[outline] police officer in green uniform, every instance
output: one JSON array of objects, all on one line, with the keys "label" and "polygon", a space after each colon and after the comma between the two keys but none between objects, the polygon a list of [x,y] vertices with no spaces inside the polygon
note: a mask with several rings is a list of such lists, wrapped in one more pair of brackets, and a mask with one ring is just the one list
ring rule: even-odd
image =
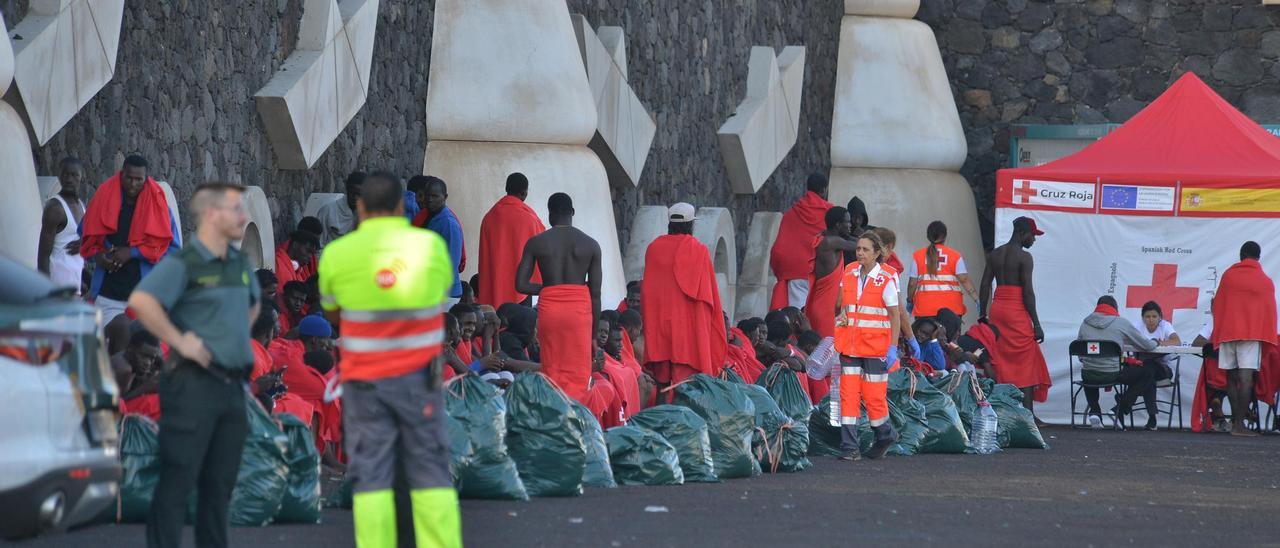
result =
[{"label": "police officer in green uniform", "polygon": [[247,380],[253,361],[249,329],[259,310],[260,289],[246,256],[229,244],[243,238],[247,219],[240,186],[224,183],[206,183],[197,187],[189,207],[197,222],[197,235],[181,250],[163,259],[135,289],[127,302],[144,326],[170,347],[170,359],[160,380],[161,418],[159,422],[159,451],[161,472],[147,520],[147,545],[153,547],[179,547],[188,496],[194,487],[199,491],[195,529],[196,545],[203,547],[227,546],[228,506],[237,475],[248,427],[246,412]]}]

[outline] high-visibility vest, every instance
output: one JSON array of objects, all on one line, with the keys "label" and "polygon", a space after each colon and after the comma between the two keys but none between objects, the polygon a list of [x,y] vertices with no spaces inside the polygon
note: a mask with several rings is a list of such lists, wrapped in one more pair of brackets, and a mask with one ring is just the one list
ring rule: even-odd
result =
[{"label": "high-visibility vest", "polygon": [[355,231],[328,244],[321,255],[318,268],[322,305],[327,311],[339,310],[341,331],[339,373],[344,380],[372,380],[403,375],[429,366],[441,351],[444,335],[442,307],[453,281],[452,264],[443,238],[431,231],[414,227],[403,216],[369,217]]},{"label": "high-visibility vest", "polygon": [[858,290],[862,265],[855,263],[847,267],[842,278],[841,290],[843,309],[847,325],[842,326],[838,324],[835,330],[835,348],[843,355],[852,357],[883,358],[887,355],[893,336],[889,312],[884,300],[884,292],[894,277],[893,270],[877,265],[868,275],[867,282],[859,297]]},{"label": "high-visibility vest", "polygon": [[961,256],[956,250],[940,244],[936,247],[938,251],[938,265],[936,274],[929,274],[927,267],[927,247],[916,251],[913,256],[917,273],[916,291],[913,297],[913,315],[917,317],[935,317],[941,308],[949,308],[958,315],[963,316],[967,311],[964,301],[961,286],[956,272]]}]

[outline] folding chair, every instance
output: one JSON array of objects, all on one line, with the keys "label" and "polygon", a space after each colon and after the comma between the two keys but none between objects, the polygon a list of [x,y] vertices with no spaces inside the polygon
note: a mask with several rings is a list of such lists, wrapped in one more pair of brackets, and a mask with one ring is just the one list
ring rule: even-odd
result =
[{"label": "folding chair", "polygon": [[[1167,424],[1166,428],[1171,428],[1174,417],[1176,414],[1180,429],[1184,429],[1184,421],[1182,413],[1182,395],[1180,385],[1180,367],[1181,355],[1174,354],[1172,377],[1160,381],[1156,384],[1157,392],[1157,415],[1164,413],[1168,414]],[[1168,400],[1159,398],[1161,388],[1170,388]]]},{"label": "folding chair", "polygon": [[[1077,416],[1085,417],[1080,426],[1087,425],[1088,408],[1084,411],[1077,411],[1077,401],[1084,389],[1089,388],[1104,390],[1115,390],[1116,396],[1123,395],[1126,385],[1117,382],[1105,383],[1087,383],[1082,379],[1077,379],[1075,375],[1076,367],[1076,359],[1083,357],[1112,359],[1116,360],[1118,366],[1123,366],[1124,356],[1121,346],[1114,341],[1096,340],[1077,340],[1070,343],[1069,348],[1069,371],[1071,387],[1071,427],[1076,427],[1075,420]],[[1100,413],[1111,418],[1116,429],[1122,429],[1121,418],[1109,411]]]}]

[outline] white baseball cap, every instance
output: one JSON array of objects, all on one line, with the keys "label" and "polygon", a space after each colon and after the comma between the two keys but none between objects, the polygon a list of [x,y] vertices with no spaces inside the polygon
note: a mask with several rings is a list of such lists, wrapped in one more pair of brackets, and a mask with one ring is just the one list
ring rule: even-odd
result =
[{"label": "white baseball cap", "polygon": [[690,222],[696,220],[695,209],[693,205],[683,202],[672,205],[669,209],[669,222],[679,222],[677,223]]}]

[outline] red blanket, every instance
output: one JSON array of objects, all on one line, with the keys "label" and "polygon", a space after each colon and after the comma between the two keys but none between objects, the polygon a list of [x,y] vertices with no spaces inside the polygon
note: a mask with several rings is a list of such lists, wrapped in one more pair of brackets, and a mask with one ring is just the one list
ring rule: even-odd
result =
[{"label": "red blanket", "polygon": [[[163,191],[155,180],[148,177],[137,199],[128,237],[129,246],[136,248],[149,263],[156,263],[163,257],[174,237],[171,231],[171,216]],[[120,178],[121,174],[118,172],[100,186],[88,204],[81,224],[82,232],[81,256],[88,258],[95,256],[106,248],[106,237],[116,233],[123,196]]]},{"label": "red blanket", "polygon": [[622,352],[624,365],[631,367],[639,373],[641,370],[641,365],[642,357],[637,354],[634,346],[629,335],[628,331],[624,329],[622,333]]},{"label": "red blanket", "polygon": [[[804,312],[808,318],[813,330],[823,337],[833,337],[835,324],[835,309],[839,294],[844,267],[843,260],[835,268],[821,279],[816,279],[810,289]],[[819,236],[819,240],[823,237]]]},{"label": "red blanket", "polygon": [[1030,316],[1023,303],[1021,286],[998,285],[992,301],[989,320],[999,331],[1000,337],[990,352],[998,383],[1015,385],[1020,388],[1035,387],[1034,400],[1040,402],[1046,401],[1049,388],[1052,384],[1045,359],[1035,338]]},{"label": "red blanket", "polygon": [[615,386],[601,373],[592,373],[590,386],[583,403],[593,414],[603,430],[625,424],[625,420],[623,416],[623,403],[616,390]]},{"label": "red blanket", "polygon": [[270,372],[274,369],[274,361],[266,348],[261,345],[256,339],[251,339],[251,344],[254,357],[253,368],[249,379],[251,383],[260,377]]},{"label": "red blanket", "polygon": [[275,401],[274,414],[290,414],[300,419],[307,425],[309,429],[313,427],[313,418],[316,412],[315,407],[310,403],[295,394],[290,393],[286,393]]},{"label": "red blanket", "polygon": [[543,288],[539,296],[537,338],[540,345],[540,356],[543,372],[568,395],[581,403],[586,404],[591,369],[593,340],[591,295],[586,285],[557,285]]},{"label": "red blanket", "polygon": [[[527,297],[515,290],[516,271],[527,241],[545,230],[544,225],[533,209],[516,197],[508,195],[498,201],[483,218],[480,231],[479,250],[479,283],[481,292],[475,296],[477,302],[497,307],[506,303],[522,301]],[[533,283],[541,283],[540,275],[535,267]]]},{"label": "red blanket", "polygon": [[1215,322],[1211,341],[1215,346],[1224,342],[1246,340],[1257,340],[1274,347],[1277,340],[1277,315],[1274,284],[1256,260],[1245,259],[1227,269],[1223,274],[1213,300],[1213,315]]},{"label": "red blanket", "polygon": [[814,248],[811,244],[815,236],[825,229],[825,213],[832,207],[831,203],[812,192],[806,192],[783,216],[779,227],[778,234],[770,253],[770,266],[777,280],[771,301],[770,309],[775,310],[787,306],[786,287],[788,281],[796,279],[806,279],[811,277]]},{"label": "red blanket", "polygon": [[[1193,432],[1211,431],[1212,427],[1212,419],[1208,410],[1207,388],[1225,391],[1227,387],[1227,379],[1226,372],[1219,368],[1217,359],[1205,358],[1198,376],[1191,409],[1191,428]],[[1264,345],[1261,369],[1255,377],[1254,388],[1254,396],[1258,401],[1270,406],[1275,406],[1274,396],[1280,388],[1280,349],[1275,345]]]},{"label": "red blanket", "polygon": [[287,239],[277,247],[275,253],[275,272],[280,290],[282,291],[285,284],[291,281],[306,282],[315,272],[316,259],[314,255],[307,261],[300,265],[298,269],[294,271],[292,258],[288,255],[288,250],[291,240]]},{"label": "red blanket", "polygon": [[753,348],[745,340],[745,336],[738,339],[744,342],[742,346],[731,344],[727,345],[727,357],[728,366],[748,383],[754,383],[765,368],[757,359]]},{"label": "red blanket", "polygon": [[720,296],[712,264],[706,246],[690,235],[664,235],[653,241],[647,249],[641,295],[644,327],[646,362],[668,362],[690,366],[694,370],[716,377],[725,362],[727,340]]},{"label": "red blanket", "polygon": [[603,374],[613,385],[622,403],[622,414],[624,419],[628,419],[633,415],[640,411],[641,407],[638,378],[639,373],[638,368],[634,371],[620,361],[615,359],[606,353]]},{"label": "red blanket", "polygon": [[149,393],[137,396],[131,399],[122,401],[122,413],[129,414],[138,414],[146,416],[150,418],[154,421],[159,421],[161,416],[161,407],[158,393]]}]

